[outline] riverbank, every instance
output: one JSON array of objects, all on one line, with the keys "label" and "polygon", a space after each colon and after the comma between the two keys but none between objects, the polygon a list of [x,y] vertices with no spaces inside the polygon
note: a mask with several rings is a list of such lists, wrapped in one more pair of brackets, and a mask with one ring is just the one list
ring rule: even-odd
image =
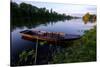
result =
[{"label": "riverbank", "polygon": [[96,61],[96,27],[93,27],[95,28],[88,31],[86,31],[82,38],[79,40],[73,42],[72,45],[73,46],[66,47],[60,52],[56,53],[53,57],[53,61],[50,63],[54,63],[52,64],[57,63],[66,63],[79,62],[83,62]]}]

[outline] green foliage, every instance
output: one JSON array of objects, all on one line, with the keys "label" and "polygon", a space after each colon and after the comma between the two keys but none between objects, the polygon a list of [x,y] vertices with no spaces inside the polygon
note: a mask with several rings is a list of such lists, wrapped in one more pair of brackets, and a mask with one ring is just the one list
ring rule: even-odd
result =
[{"label": "green foliage", "polygon": [[[19,60],[17,65],[21,65],[22,63],[23,62],[29,64],[31,63],[31,65],[34,60],[35,56],[35,51],[33,50],[29,50],[31,51],[21,51],[23,52],[19,54]],[[28,61],[29,57],[30,56],[32,60],[33,61]]]},{"label": "green foliage", "polygon": [[20,61],[25,60],[23,61],[27,61],[28,53],[25,51],[24,51],[19,55]]},{"label": "green foliage", "polygon": [[95,22],[96,20],[96,15],[94,14],[86,13],[83,17],[83,22],[84,20],[85,24],[90,21],[91,22]]},{"label": "green foliage", "polygon": [[44,42],[40,42],[40,45],[44,45],[47,44],[47,41],[42,41]]},{"label": "green foliage", "polygon": [[53,63],[64,63],[79,62],[85,62],[92,61],[96,61],[96,26],[95,28],[90,30],[91,31],[86,31],[85,34],[80,40],[74,41],[73,46],[67,47],[66,49],[66,47],[61,51],[63,52],[57,53],[53,56],[53,61],[50,62]]}]

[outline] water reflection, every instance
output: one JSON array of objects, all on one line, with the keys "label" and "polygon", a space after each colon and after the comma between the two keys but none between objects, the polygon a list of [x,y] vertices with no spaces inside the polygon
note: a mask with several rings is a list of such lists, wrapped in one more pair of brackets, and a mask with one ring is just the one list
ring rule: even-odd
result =
[{"label": "water reflection", "polygon": [[[85,23],[84,24],[90,23],[94,23],[95,21],[94,20],[88,21],[90,20],[83,19],[80,21],[76,21],[81,19],[82,18],[79,18],[75,19],[70,19],[64,20],[66,19],[60,20],[53,20],[49,21],[51,20],[47,21],[43,20],[45,21],[38,21],[30,20],[26,21],[24,20],[20,21],[16,20],[17,21],[10,21],[12,22],[11,25],[11,31],[12,31],[17,28],[23,29],[25,27],[28,29],[35,28],[41,26],[46,26],[50,25],[53,26],[57,23],[62,22],[68,22],[66,23],[70,22],[68,23],[78,22],[76,23],[81,22],[83,23],[81,24]],[[74,21],[73,22],[73,20],[74,20]],[[68,26],[68,25],[67,24],[67,26]]]},{"label": "water reflection", "polygon": [[[11,20],[11,28],[12,30],[16,28],[17,27],[23,28],[21,27],[26,26],[27,28],[31,28],[39,26],[37,25],[45,24],[45,25],[49,23],[57,23],[55,22],[60,21],[64,22],[66,19],[62,19],[62,20],[57,19],[53,20],[55,19],[51,20],[42,20],[41,19],[39,20],[40,19],[36,20],[32,19],[34,20],[30,19],[26,19],[28,20],[22,19],[18,20],[19,19],[14,20]],[[67,19],[70,20],[72,19]]]}]

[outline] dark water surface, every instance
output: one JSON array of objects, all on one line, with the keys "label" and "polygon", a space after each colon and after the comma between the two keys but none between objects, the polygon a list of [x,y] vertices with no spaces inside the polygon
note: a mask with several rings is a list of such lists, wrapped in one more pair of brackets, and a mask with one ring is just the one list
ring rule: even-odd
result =
[{"label": "dark water surface", "polygon": [[[16,64],[19,60],[19,55],[22,51],[33,50],[31,49],[36,50],[36,42],[29,41],[24,39],[22,39],[21,34],[18,32],[28,29],[34,29],[47,31],[54,32],[63,32],[67,34],[74,34],[83,35],[85,30],[90,30],[88,29],[94,28],[92,27],[96,24],[94,23],[90,23],[90,22],[86,24],[83,22],[81,18],[80,19],[76,19],[61,21],[53,22],[49,22],[48,24],[48,22],[45,24],[37,24],[39,25],[34,27],[34,24],[32,27],[32,24],[30,28],[26,26],[18,27],[14,28],[11,32],[11,62],[13,66],[13,64],[17,65]],[[46,44],[44,45],[40,45],[39,43],[37,53],[37,60],[36,64],[48,64],[52,57],[52,56],[54,53],[55,52],[58,50],[58,51],[63,48],[59,47],[61,46],[50,45]],[[23,63],[22,65],[28,65],[27,63]]]}]

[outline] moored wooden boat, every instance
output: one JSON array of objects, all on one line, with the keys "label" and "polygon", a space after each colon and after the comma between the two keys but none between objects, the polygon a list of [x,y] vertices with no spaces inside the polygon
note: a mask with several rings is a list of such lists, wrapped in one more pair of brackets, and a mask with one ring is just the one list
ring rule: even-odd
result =
[{"label": "moored wooden boat", "polygon": [[82,37],[79,35],[66,34],[62,32],[48,32],[44,31],[30,30],[25,30],[20,32],[22,36],[27,38],[28,39],[33,40],[31,39],[36,39],[44,41],[51,41],[49,42],[58,41],[62,41],[75,40],[80,39]]}]

